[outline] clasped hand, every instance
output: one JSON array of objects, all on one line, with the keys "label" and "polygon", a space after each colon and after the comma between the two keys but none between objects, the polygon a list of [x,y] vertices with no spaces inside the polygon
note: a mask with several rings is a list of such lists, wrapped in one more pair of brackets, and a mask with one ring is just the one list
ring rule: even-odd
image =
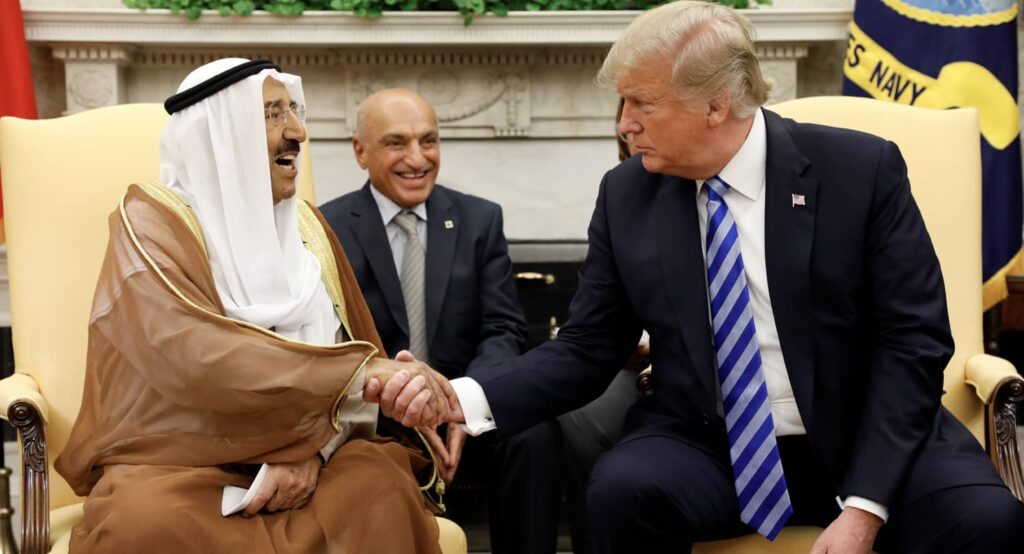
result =
[{"label": "clasped hand", "polygon": [[367,365],[363,399],[367,402],[378,403],[382,413],[408,427],[434,427],[448,420],[450,403],[456,398],[454,391],[447,379],[423,363],[418,361],[407,351],[403,350],[392,360],[374,358]]},{"label": "clasped hand", "polygon": [[379,403],[381,412],[408,427],[415,427],[419,429],[438,458],[438,470],[443,480],[450,483],[454,476],[460,459],[466,433],[456,425],[449,426],[446,445],[435,429],[440,424],[448,421],[461,422],[464,418],[457,396],[446,378],[416,359],[410,352],[403,350],[393,360],[373,359],[367,366],[363,397],[365,401]]}]

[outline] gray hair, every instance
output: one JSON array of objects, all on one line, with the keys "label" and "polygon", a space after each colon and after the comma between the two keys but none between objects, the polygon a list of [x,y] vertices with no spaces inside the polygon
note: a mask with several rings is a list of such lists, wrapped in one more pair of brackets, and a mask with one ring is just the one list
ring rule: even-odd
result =
[{"label": "gray hair", "polygon": [[734,10],[718,4],[700,1],[680,0],[649,10],[636,18],[610,50],[595,80],[600,87],[614,91],[620,79],[627,78],[630,73],[657,58],[673,59],[671,81],[676,87],[679,97],[686,102],[706,101],[724,92],[729,92],[733,114],[745,118],[766,102],[771,85],[762,75],[753,45],[754,29],[749,20]]}]

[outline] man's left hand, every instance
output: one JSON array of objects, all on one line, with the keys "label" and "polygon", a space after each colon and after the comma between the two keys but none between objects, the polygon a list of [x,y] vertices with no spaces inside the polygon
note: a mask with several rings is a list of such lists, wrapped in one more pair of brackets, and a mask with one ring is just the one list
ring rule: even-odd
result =
[{"label": "man's left hand", "polygon": [[318,455],[305,462],[268,464],[268,470],[261,487],[243,513],[244,517],[250,517],[262,510],[273,512],[300,508],[306,504],[315,491],[318,480],[321,464]]},{"label": "man's left hand", "polygon": [[463,447],[467,438],[467,434],[459,424],[451,424],[448,428],[447,441],[448,455],[449,461],[446,473],[441,476],[445,480],[446,484],[450,484],[454,479],[461,457]]},{"label": "man's left hand", "polygon": [[883,523],[882,519],[877,516],[866,511],[851,507],[847,507],[840,514],[818,538],[811,549],[810,554],[870,554],[877,534]]}]

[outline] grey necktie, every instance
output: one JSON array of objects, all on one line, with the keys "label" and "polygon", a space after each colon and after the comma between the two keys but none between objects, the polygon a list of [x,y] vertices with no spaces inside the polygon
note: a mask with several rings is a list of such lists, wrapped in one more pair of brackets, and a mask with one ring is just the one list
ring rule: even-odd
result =
[{"label": "grey necktie", "polygon": [[427,362],[429,350],[427,341],[426,330],[424,284],[425,252],[418,235],[418,219],[415,213],[404,212],[395,216],[394,221],[405,233],[406,237],[400,279],[406,309],[409,331],[409,351],[419,360]]}]

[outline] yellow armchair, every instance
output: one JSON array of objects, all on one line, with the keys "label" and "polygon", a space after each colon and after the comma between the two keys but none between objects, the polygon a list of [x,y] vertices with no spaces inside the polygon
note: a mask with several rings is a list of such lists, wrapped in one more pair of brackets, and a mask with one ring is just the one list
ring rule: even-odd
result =
[{"label": "yellow armchair", "polygon": [[[84,379],[88,321],[93,293],[107,242],[107,218],[129,183],[158,180],[159,137],[168,117],[160,104],[137,104],[103,108],[53,120],[31,121],[8,118],[0,119],[0,166],[2,170],[16,374],[0,381],[0,416],[7,418],[18,431],[21,444],[22,506],[23,523],[21,549],[24,553],[66,552],[71,529],[82,517],[82,501],[52,468],[53,460],[65,445],[80,407]],[[438,518],[444,554],[466,553],[466,539],[459,526]],[[303,156],[299,196],[313,201],[310,156]]]},{"label": "yellow armchair", "polygon": [[[1016,405],[1024,399],[1024,379],[1008,361],[983,353],[981,250],[981,179],[980,138],[977,112],[973,109],[934,110],[897,105],[869,99],[849,97],[811,97],[770,105],[769,110],[798,121],[848,128],[871,133],[897,143],[906,161],[912,190],[937,251],[945,282],[950,322],[956,350],[945,371],[943,404],[970,430],[987,451],[1001,476],[1018,499],[1024,500],[1024,482],[1017,443],[1015,423]],[[693,551],[699,554],[808,552],[821,530],[813,527],[793,527],[784,529],[772,544],[756,534],[734,539],[696,544]],[[650,387],[650,373],[639,377],[637,384],[641,391]]]}]

